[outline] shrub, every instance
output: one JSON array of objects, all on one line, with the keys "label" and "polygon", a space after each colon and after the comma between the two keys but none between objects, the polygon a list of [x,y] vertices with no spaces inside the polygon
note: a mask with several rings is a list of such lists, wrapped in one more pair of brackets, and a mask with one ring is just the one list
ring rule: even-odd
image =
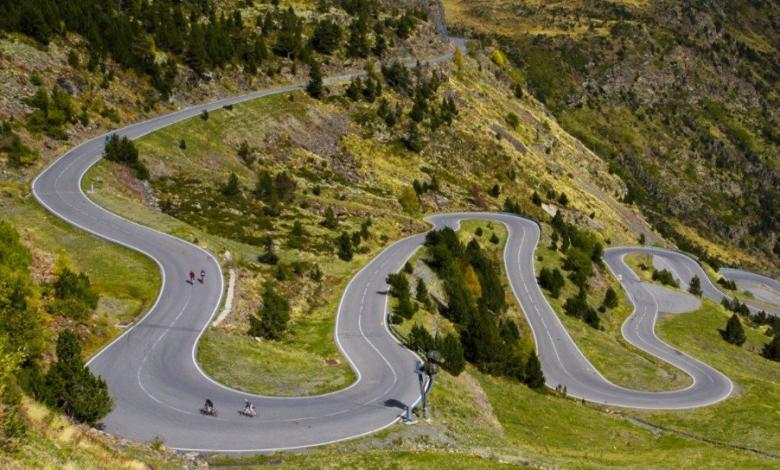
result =
[{"label": "shrub", "polygon": [[233,172],[231,172],[226,183],[222,188],[222,192],[224,196],[231,197],[239,195],[241,191],[239,181],[237,175]]},{"label": "shrub", "polygon": [[679,287],[679,283],[674,277],[670,271],[665,269],[660,271],[654,269],[652,276],[652,280],[660,282],[665,285],[671,286],[676,288]]}]

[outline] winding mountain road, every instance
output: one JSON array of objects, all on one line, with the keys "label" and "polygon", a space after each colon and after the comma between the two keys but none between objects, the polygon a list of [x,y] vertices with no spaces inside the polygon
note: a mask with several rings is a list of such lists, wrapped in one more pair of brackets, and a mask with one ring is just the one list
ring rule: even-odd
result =
[{"label": "winding mountain road", "polygon": [[[33,194],[49,211],[79,228],[147,255],[159,265],[163,281],[157,302],[143,318],[90,360],[88,366],[107,381],[116,406],[104,421],[107,431],[143,442],[159,436],[170,448],[208,452],[261,452],[319,445],[360,436],[396,423],[405,405],[419,401],[418,379],[414,369],[419,358],[397,342],[387,329],[387,274],[398,271],[406,260],[424,243],[424,233],[404,239],[386,248],[353,278],[341,297],[333,339],[356,373],[357,381],[341,391],[319,396],[286,398],[251,396],[213,381],[203,373],[194,359],[198,341],[221,302],[224,285],[221,268],[213,256],[197,246],[127,220],[96,205],[81,191],[81,179],[88,169],[100,160],[104,145],[103,135],[72,149],[45,169],[32,183]],[[694,379],[691,387],[669,392],[645,392],[627,389],[610,383],[584,357],[544,297],[536,281],[533,263],[540,230],[536,223],[507,213],[438,214],[427,219],[435,227],[456,226],[464,219],[489,219],[506,225],[509,233],[504,255],[509,282],[532,328],[548,386],[566,385],[569,395],[616,406],[652,409],[675,409],[705,406],[727,398],[734,387],[728,378],[705,364],[663,343],[653,333],[658,311],[656,299],[622,260],[629,252],[645,252],[664,259],[684,281],[696,273],[703,281],[704,295],[717,300],[723,295],[706,279],[697,263],[683,254],[654,248],[617,248],[605,250],[605,262],[618,277],[637,308],[622,328],[627,341],[688,373]],[[198,106],[125,127],[115,134],[135,138],[209,110],[264,96],[300,89],[302,85],[278,88]],[[217,417],[204,417],[197,412],[206,397],[212,398],[221,414]],[[259,414],[253,420],[238,415],[245,398],[253,399]],[[187,283],[187,272],[206,270],[206,282]],[[331,83],[360,74],[328,79]]]}]

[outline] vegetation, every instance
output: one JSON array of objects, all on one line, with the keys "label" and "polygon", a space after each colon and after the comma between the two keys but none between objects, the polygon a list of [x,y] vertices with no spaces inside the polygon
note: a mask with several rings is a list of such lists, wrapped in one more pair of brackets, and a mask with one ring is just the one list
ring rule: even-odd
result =
[{"label": "vegetation", "polygon": [[[478,37],[506,58],[507,78],[524,87],[551,110],[564,129],[602,157],[627,185],[626,202],[637,203],[662,235],[713,266],[744,261],[774,270],[780,253],[778,215],[778,116],[762,110],[776,108],[777,56],[778,33],[771,23],[779,12],[777,4],[744,0],[689,4],[671,1],[647,2],[598,2],[582,5],[576,2],[534,3],[445,0],[450,26],[467,36]],[[727,76],[719,72],[724,66],[739,72]],[[654,79],[660,76],[674,77],[661,85]],[[739,190],[721,191],[733,183]],[[673,64],[685,62],[689,68],[682,69]],[[742,89],[736,96],[729,90]]]},{"label": "vegetation", "polygon": [[72,330],[64,330],[58,337],[56,350],[57,362],[50,367],[44,379],[45,388],[41,395],[44,401],[51,406],[59,408],[68,415],[82,422],[93,425],[112,410],[113,404],[106,384],[101,378],[94,376],[84,363],[81,357],[81,347],[78,339]]},{"label": "vegetation", "polygon": [[442,311],[445,317],[458,326],[464,357],[481,369],[489,373],[508,376],[535,385],[539,380],[535,370],[530,370],[534,375],[527,375],[526,365],[534,359],[525,359],[519,340],[519,330],[514,320],[503,315],[507,309],[504,289],[499,276],[499,271],[474,238],[464,247],[453,230],[447,228],[427,233],[425,245],[430,258],[426,261],[443,281],[448,300],[447,306]]},{"label": "vegetation", "polygon": [[745,333],[738,315],[735,313],[730,317],[722,334],[723,338],[728,342],[735,345],[740,346],[746,341]]},{"label": "vegetation", "polygon": [[652,281],[657,281],[661,283],[675,288],[679,287],[679,283],[674,277],[670,271],[664,269],[662,270],[653,270],[652,277]]},{"label": "vegetation", "polygon": [[132,169],[135,175],[138,179],[145,180],[149,178],[149,172],[145,165],[138,157],[138,151],[132,141],[125,137],[111,136],[105,146],[104,157],[107,160],[125,165]]},{"label": "vegetation", "polygon": [[250,325],[248,335],[258,337],[274,340],[280,339],[286,328],[290,317],[290,308],[288,300],[281,296],[274,290],[273,286],[269,284],[265,288],[263,295],[263,304],[259,311],[257,316],[250,317]]},{"label": "vegetation", "polygon": [[75,273],[66,267],[62,271],[57,279],[53,284],[54,294],[54,298],[49,304],[49,310],[54,313],[63,316],[76,320],[83,321],[97,308],[98,302],[98,295],[92,287],[88,276],[83,273]]}]

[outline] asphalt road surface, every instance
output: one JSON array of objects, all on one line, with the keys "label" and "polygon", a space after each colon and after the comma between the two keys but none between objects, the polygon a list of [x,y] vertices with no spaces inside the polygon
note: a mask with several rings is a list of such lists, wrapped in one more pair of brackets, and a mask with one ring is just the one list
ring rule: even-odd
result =
[{"label": "asphalt road surface", "polygon": [[[424,233],[396,242],[377,256],[354,277],[341,297],[333,338],[357,375],[357,381],[342,391],[319,396],[288,398],[251,396],[216,383],[202,372],[194,359],[198,341],[221,302],[223,277],[219,264],[208,252],[187,242],[134,223],[109,212],[89,200],[80,187],[83,174],[101,158],[105,140],[102,135],[72,149],[40,174],[33,183],[33,195],[51,212],[79,228],[146,254],[160,266],[163,284],[156,303],[143,318],[90,360],[89,367],[107,381],[116,406],[103,422],[109,432],[144,442],[158,436],[170,447],[183,450],[233,452],[259,452],[319,445],[364,435],[394,424],[406,405],[419,401],[419,385],[415,369],[419,358],[396,342],[385,324],[387,310],[386,275],[397,271],[424,241]],[[653,409],[675,409],[705,406],[727,398],[734,387],[725,375],[661,342],[652,331],[659,311],[653,298],[621,259],[625,253],[640,251],[665,259],[683,279],[698,273],[706,296],[718,300],[723,294],[710,284],[694,260],[679,253],[651,248],[618,248],[606,250],[605,261],[622,283],[637,309],[622,328],[627,341],[692,375],[694,384],[682,390],[652,393],[626,389],[608,382],[583,356],[545,299],[535,280],[533,261],[540,230],[534,222],[507,214],[439,214],[428,219],[435,227],[457,226],[462,219],[489,219],[505,224],[510,232],[504,254],[510,284],[531,325],[548,386],[565,385],[570,395],[616,406]],[[262,96],[300,89],[298,84],[193,107],[123,128],[115,134],[135,138],[200,113]],[[202,416],[198,411],[206,397],[214,400],[219,417]],[[250,419],[238,414],[246,397],[257,406],[258,416]],[[199,272],[206,271],[205,282],[187,282],[189,271]],[[350,75],[329,80],[349,79]]]}]

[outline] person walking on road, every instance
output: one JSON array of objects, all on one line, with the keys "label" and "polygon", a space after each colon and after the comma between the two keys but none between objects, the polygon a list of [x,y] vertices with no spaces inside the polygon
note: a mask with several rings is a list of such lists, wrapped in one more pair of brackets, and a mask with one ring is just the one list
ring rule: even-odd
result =
[{"label": "person walking on road", "polygon": [[189,276],[189,282],[190,284],[194,284],[195,274],[193,271],[190,271]]},{"label": "person walking on road", "polygon": [[199,282],[203,283],[205,279],[205,274],[206,276],[205,270],[201,270],[200,273],[200,277]]}]

